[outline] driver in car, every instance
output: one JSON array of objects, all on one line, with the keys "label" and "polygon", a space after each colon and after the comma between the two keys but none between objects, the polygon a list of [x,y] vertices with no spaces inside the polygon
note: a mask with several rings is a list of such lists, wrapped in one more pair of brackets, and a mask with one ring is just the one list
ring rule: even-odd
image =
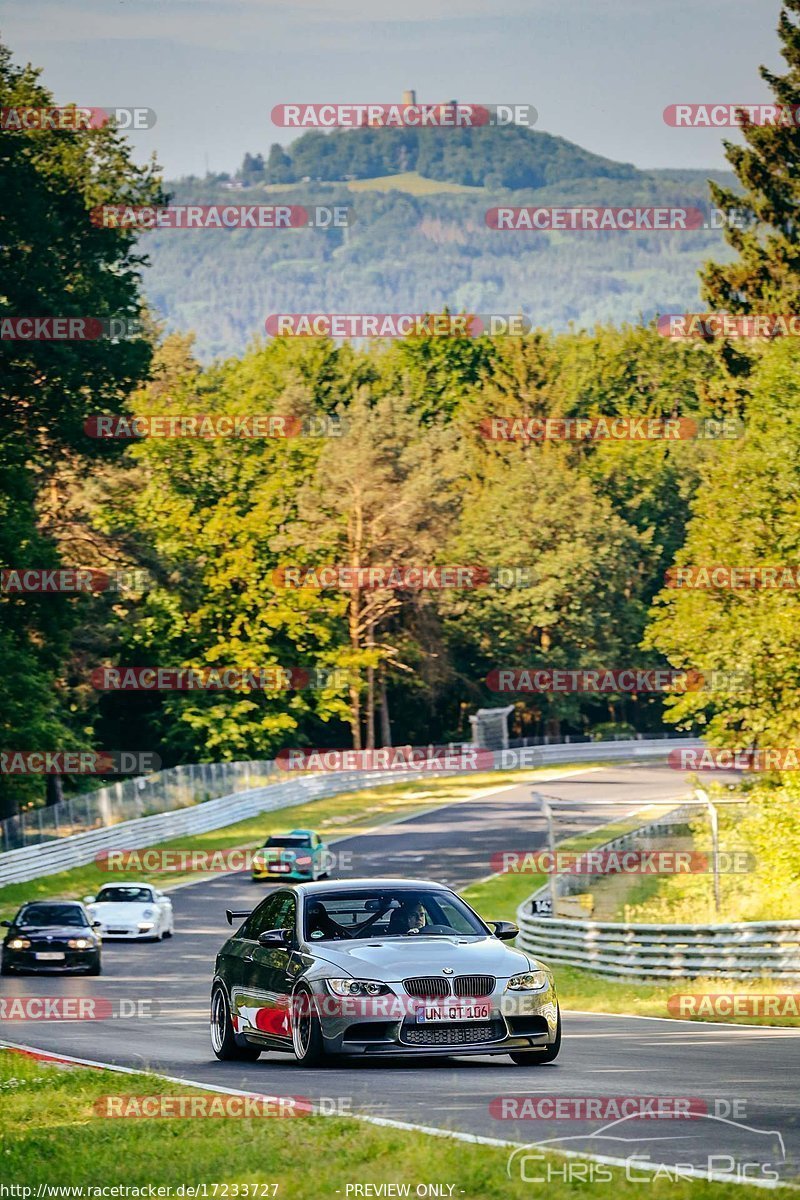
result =
[{"label": "driver in car", "polygon": [[388,931],[391,934],[403,934],[413,931],[420,931],[426,923],[426,915],[425,910],[421,902],[408,901],[401,904],[399,908],[393,911],[390,919]]}]

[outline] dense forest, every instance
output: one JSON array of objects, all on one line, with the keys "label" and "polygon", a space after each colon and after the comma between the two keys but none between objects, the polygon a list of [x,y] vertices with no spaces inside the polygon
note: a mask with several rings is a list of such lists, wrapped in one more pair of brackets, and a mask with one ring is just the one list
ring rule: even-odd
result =
[{"label": "dense forest", "polygon": [[[136,338],[62,342],[0,341],[4,369],[0,549],[3,569],[68,566],[131,571],[124,586],[88,594],[18,593],[0,595],[0,646],[9,681],[1,702],[5,748],[148,748],[169,763],[271,757],[286,746],[424,743],[469,738],[469,714],[482,705],[513,703],[513,735],[661,729],[666,720],[709,734],[718,745],[784,745],[796,736],[800,649],[791,591],[675,590],[668,569],[688,563],[775,564],[794,561],[800,536],[800,352],[791,337],[777,342],[669,341],[649,321],[554,333],[537,310],[527,337],[420,337],[366,345],[280,338],[254,343],[238,357],[207,363],[188,333],[168,332],[152,310],[166,310],[165,263],[183,262],[184,330],[204,331],[217,312],[235,313],[219,340],[243,334],[247,310],[221,246],[251,272],[250,306],[277,312],[285,292],[259,290],[259,270],[299,282],[293,311],[334,309],[351,264],[351,311],[400,311],[414,294],[412,227],[445,252],[453,243],[485,278],[481,292],[465,270],[455,296],[448,281],[461,270],[457,259],[427,255],[425,276],[448,284],[418,307],[516,311],[536,278],[567,319],[586,270],[604,295],[604,254],[640,271],[634,240],[617,234],[547,247],[539,236],[456,235],[471,197],[374,196],[336,248],[310,229],[254,245],[254,233],[158,233],[138,243],[130,229],[97,227],[87,215],[98,203],[157,203],[164,197],[155,166],[137,167],[121,134],[105,128],[86,132],[31,132],[5,137],[4,314],[123,316],[141,320]],[[728,149],[738,191],[721,179],[703,203],[748,218],[725,229],[725,248],[700,276],[706,306],[737,312],[796,311],[799,270],[793,128],[745,129],[745,146]],[[486,682],[497,667],[584,669],[669,666],[698,672],[746,670],[747,689],[658,694],[550,694],[499,696]],[[701,435],[671,440],[488,439],[488,417],[693,418]],[[147,437],[128,442],[91,436],[103,414],[289,417],[290,437]],[[489,582],[473,588],[287,587],[286,568],[479,565]],[[277,671],[272,686],[214,691],[117,691],[94,686],[102,665]],[[696,181],[662,180],[581,153],[579,168],[594,171],[595,200],[651,203],[696,189]],[[380,168],[462,173],[465,148],[400,137],[385,142]],[[537,133],[541,172],[536,203],[574,201],[566,144]],[[678,234],[648,240],[662,312],[681,307]],[[52,104],[36,72],[0,58],[1,104]],[[0,776],[2,810],[45,796],[41,779]],[[337,150],[337,171],[390,131],[325,138]],[[782,31],[790,66],[780,94],[800,97],[799,34],[790,22]],[[504,187],[517,133],[479,162]],[[307,134],[294,147],[287,170],[306,173],[324,144]],[[705,418],[732,419],[733,437],[706,436]],[[205,203],[223,181],[207,182],[191,198]],[[204,309],[190,297],[205,279]],[[501,571],[524,569],[507,587]],[[507,279],[520,284],[513,305]]]}]

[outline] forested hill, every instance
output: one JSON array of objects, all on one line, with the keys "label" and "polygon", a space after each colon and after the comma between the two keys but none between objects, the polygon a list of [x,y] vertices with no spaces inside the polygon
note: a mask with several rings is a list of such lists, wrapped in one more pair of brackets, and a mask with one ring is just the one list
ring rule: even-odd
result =
[{"label": "forested hill", "polygon": [[425,178],[468,186],[485,186],[491,188],[538,188],[567,180],[584,179],[632,179],[639,173],[634,166],[599,157],[564,139],[525,127],[512,126],[505,128],[368,128],[305,132],[286,149],[274,143],[266,160],[260,155],[247,155],[238,176],[246,182],[272,183],[358,180],[415,171]]},{"label": "forested hill", "polygon": [[562,139],[535,130],[513,129],[424,130],[364,129],[302,134],[284,150],[275,145],[266,155],[248,154],[236,176],[212,175],[182,179],[166,185],[176,203],[228,203],[277,202],[352,206],[355,220],[351,228],[323,230],[158,231],[141,239],[152,265],[143,278],[150,303],[171,330],[194,330],[197,335],[196,353],[202,360],[241,353],[255,337],[263,336],[266,316],[283,312],[429,312],[441,310],[527,314],[533,323],[553,330],[646,320],[661,312],[696,310],[699,300],[697,270],[707,258],[725,258],[722,236],[713,228],[681,233],[500,233],[486,228],[485,212],[492,205],[709,205],[708,177],[731,182],[726,172],[645,171],[600,157]]}]

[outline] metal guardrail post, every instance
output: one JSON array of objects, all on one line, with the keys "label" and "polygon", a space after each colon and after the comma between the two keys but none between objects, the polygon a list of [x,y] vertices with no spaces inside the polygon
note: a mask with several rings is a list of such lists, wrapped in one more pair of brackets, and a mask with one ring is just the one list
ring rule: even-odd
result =
[{"label": "metal guardrail post", "polygon": [[719,865],[719,841],[718,812],[707,791],[696,786],[695,794],[707,807],[712,839],[712,860],[713,882],[715,913],[719,915],[721,907],[720,878]]},{"label": "metal guardrail post", "polygon": [[[548,848],[551,855],[551,862],[555,863],[555,838],[552,808],[544,796],[535,789],[532,793],[532,798],[540,802],[547,824]],[[548,882],[551,904],[551,912],[554,919],[558,917],[556,879],[555,870],[550,870]]]}]

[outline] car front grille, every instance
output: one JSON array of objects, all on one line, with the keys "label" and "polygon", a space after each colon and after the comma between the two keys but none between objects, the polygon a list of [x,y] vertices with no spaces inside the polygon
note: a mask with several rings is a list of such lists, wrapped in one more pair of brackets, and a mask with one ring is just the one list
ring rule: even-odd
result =
[{"label": "car front grille", "polygon": [[[46,952],[50,951],[57,952],[66,952],[69,948],[66,941],[54,939],[49,941],[42,939],[31,938],[31,945],[30,949],[35,952]],[[81,936],[81,932],[77,932],[75,936]]]},{"label": "car front grille", "polygon": [[466,975],[455,977],[453,983],[455,994],[459,996],[480,997],[489,995],[494,991],[496,984],[495,977],[488,975]]},{"label": "car front grille", "polygon": [[439,1027],[412,1027],[404,1028],[401,1033],[401,1041],[415,1046],[435,1046],[475,1044],[502,1040],[505,1035],[505,1028],[502,1021],[497,1020],[486,1022],[453,1023]]},{"label": "car front grille", "polygon": [[451,994],[449,979],[438,977],[415,977],[403,980],[403,985],[407,993],[412,996],[428,998],[447,996]]}]

